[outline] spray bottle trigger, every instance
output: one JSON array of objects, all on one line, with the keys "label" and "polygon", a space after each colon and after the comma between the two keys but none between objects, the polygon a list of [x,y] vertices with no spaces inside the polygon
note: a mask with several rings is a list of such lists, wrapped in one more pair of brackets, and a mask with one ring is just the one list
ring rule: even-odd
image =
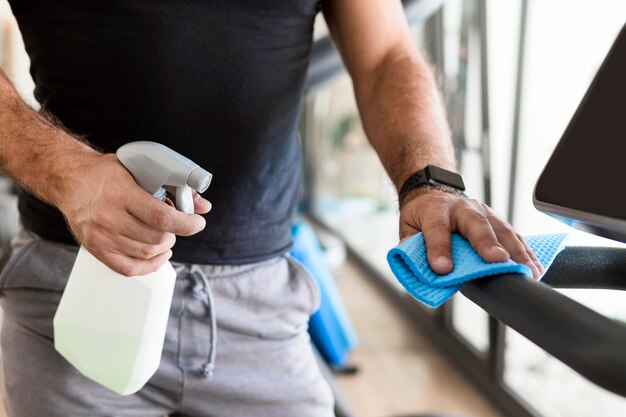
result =
[{"label": "spray bottle trigger", "polygon": [[195,208],[193,200],[192,188],[186,185],[178,186],[164,185],[164,187],[167,191],[173,198],[175,202],[176,209],[182,212],[189,213],[195,213]]},{"label": "spray bottle trigger", "polygon": [[195,209],[194,204],[192,190],[188,185],[184,185],[176,187],[176,205],[177,209],[185,213],[194,213]]}]

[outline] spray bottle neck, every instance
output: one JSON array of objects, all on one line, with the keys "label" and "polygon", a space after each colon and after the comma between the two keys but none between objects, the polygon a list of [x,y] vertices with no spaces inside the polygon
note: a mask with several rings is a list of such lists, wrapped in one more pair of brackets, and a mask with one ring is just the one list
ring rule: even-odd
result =
[{"label": "spray bottle neck", "polygon": [[154,197],[161,201],[165,201],[166,199],[166,190],[162,187],[153,194]]}]

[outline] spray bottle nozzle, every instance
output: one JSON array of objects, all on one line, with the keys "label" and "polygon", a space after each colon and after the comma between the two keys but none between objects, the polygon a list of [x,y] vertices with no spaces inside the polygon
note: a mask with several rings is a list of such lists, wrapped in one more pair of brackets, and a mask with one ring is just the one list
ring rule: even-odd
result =
[{"label": "spray bottle nozzle", "polygon": [[169,148],[155,142],[139,141],[129,143],[119,148],[116,154],[121,163],[126,167],[141,187],[158,198],[164,199],[166,189],[176,195],[176,206],[180,211],[193,213],[194,209],[192,191],[194,189],[201,193],[205,191],[210,184],[212,175],[192,161]]},{"label": "spray bottle nozzle", "polygon": [[192,170],[187,181],[187,185],[201,193],[207,190],[210,184],[213,175],[202,168],[198,166]]}]

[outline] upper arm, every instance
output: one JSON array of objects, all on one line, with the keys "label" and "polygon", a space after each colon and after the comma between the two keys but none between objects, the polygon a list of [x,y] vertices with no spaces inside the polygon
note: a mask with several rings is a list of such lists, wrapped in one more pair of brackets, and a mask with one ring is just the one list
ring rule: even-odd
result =
[{"label": "upper arm", "polygon": [[324,15],[333,39],[339,50],[350,75],[357,82],[375,71],[387,59],[403,58],[417,53],[409,29],[400,0],[325,0],[323,8]]}]

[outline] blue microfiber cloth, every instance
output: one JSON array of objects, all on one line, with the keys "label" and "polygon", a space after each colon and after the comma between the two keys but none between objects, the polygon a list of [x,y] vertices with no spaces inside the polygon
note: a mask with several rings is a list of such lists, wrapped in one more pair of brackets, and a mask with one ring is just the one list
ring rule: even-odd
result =
[{"label": "blue microfiber cloth", "polygon": [[[499,263],[490,263],[483,261],[467,240],[458,234],[451,234],[451,247],[454,266],[453,271],[445,275],[439,275],[432,271],[428,265],[425,242],[422,233],[418,233],[389,251],[387,259],[392,271],[404,288],[416,299],[431,307],[438,307],[459,291],[466,282],[487,276],[508,273],[517,273],[532,278],[532,272],[528,266],[522,264],[518,264],[511,260]],[[546,271],[557,255],[563,248],[563,242],[568,234],[551,234],[525,237],[526,241]]]}]

